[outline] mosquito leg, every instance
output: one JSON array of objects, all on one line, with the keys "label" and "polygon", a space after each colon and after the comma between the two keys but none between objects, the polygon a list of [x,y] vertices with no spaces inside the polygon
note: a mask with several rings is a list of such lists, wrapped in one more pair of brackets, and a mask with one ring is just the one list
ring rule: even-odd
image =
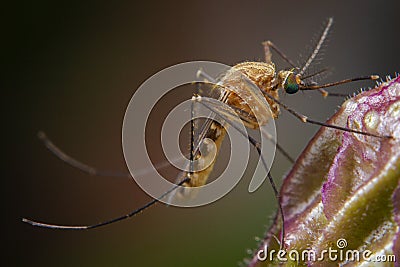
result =
[{"label": "mosquito leg", "polygon": [[329,92],[323,89],[319,89],[319,91],[323,91],[324,92],[323,95],[325,97],[349,97],[350,95],[350,94],[334,93]]},{"label": "mosquito leg", "polygon": [[249,141],[257,151],[264,167],[267,172],[267,176],[270,183],[274,192],[275,197],[278,203],[280,215],[282,220],[281,241],[280,239],[281,249],[284,245],[284,238],[285,234],[284,227],[284,221],[285,223],[283,209],[280,200],[280,195],[275,182],[270,172],[261,150],[261,143],[256,140],[245,132],[240,128],[234,122],[223,115],[216,109],[210,105],[206,101],[202,101],[201,98],[197,98],[197,101],[201,103],[204,106],[226,122],[236,130],[242,135],[249,140]]},{"label": "mosquito leg", "polygon": [[191,160],[190,169],[190,173],[194,172],[193,171],[193,163],[192,163],[194,159],[194,132],[195,128],[194,123],[194,106],[192,101],[191,106],[191,119],[190,124],[191,128],[190,133],[190,162]]},{"label": "mosquito leg", "polygon": [[[174,191],[184,184],[190,181],[190,177],[185,177],[183,179],[170,189],[158,197],[149,202],[140,208],[136,209],[125,215],[117,217],[113,219],[102,222],[96,224],[88,225],[80,225],[74,226],[54,224],[45,223],[32,220],[26,218],[22,218],[22,221],[33,226],[52,229],[71,230],[87,230],[100,227],[107,225],[130,218],[149,208]],[[68,164],[82,171],[92,175],[107,175],[107,176],[111,173],[109,172],[100,171],[94,168],[82,163],[67,155],[50,141],[47,137],[45,133],[39,131],[38,136],[49,150],[56,156]],[[194,157],[194,120],[191,120],[191,150],[190,157],[191,161],[190,170],[191,174],[193,172],[193,168],[192,164]],[[193,119],[194,116],[194,109],[192,103],[191,113]],[[126,176],[130,177],[130,174],[126,174]]]},{"label": "mosquito leg", "polygon": [[379,75],[371,75],[369,76],[359,77],[355,78],[347,79],[335,82],[319,85],[315,83],[312,83],[308,85],[302,85],[300,86],[300,90],[318,90],[323,96],[324,97],[330,96],[339,97],[346,97],[350,96],[348,94],[334,93],[329,92],[321,88],[325,88],[348,83],[356,81],[369,80],[375,80],[379,79]]},{"label": "mosquito leg", "polygon": [[294,164],[295,162],[295,161],[283,147],[268,133],[264,131],[261,131],[264,136],[275,145],[277,150],[291,163]]},{"label": "mosquito leg", "polygon": [[326,90],[322,89],[318,89],[318,90],[321,94],[323,97],[327,97],[329,94]]},{"label": "mosquito leg", "polygon": [[[68,155],[51,141],[44,132],[40,131],[38,134],[38,138],[42,141],[45,146],[51,153],[64,162],[72,167],[77,169],[83,172],[93,176],[100,176],[121,177],[132,177],[130,173],[120,172],[116,171],[100,170],[96,168],[83,163]],[[170,163],[167,161],[153,166],[157,169],[161,169],[170,166]],[[145,175],[153,172],[152,168],[149,169],[137,170],[138,175]]]},{"label": "mosquito leg", "polygon": [[[190,162],[189,177],[192,177],[193,171],[194,173],[194,168],[193,164],[195,155],[195,147],[194,149],[195,143],[195,125],[194,116],[195,118],[194,102],[195,101],[191,100],[191,109],[190,132]],[[196,89],[196,94],[198,94],[200,90],[199,85],[201,84],[197,84],[198,86]]]},{"label": "mosquito leg", "polygon": [[381,138],[392,138],[394,137],[390,136],[385,135],[383,136],[370,133],[356,130],[348,128],[335,125],[333,125],[321,122],[310,119],[306,116],[301,114],[290,108],[286,105],[282,103],[275,98],[271,95],[263,91],[262,93],[267,97],[274,101],[275,102],[294,116],[304,123],[308,123],[322,126],[339,130],[349,132],[351,132],[368,136],[371,136]]},{"label": "mosquito leg", "polygon": [[345,98],[350,96],[350,94],[336,93],[329,92],[323,89],[318,89],[318,90],[324,98],[329,97],[340,97]]},{"label": "mosquito leg", "polygon": [[272,57],[271,48],[283,59],[290,65],[294,68],[297,68],[293,61],[288,58],[285,53],[282,52],[275,44],[268,40],[268,41],[263,42],[262,44],[264,48],[265,56],[265,62],[271,64],[272,62]]},{"label": "mosquito leg", "polygon": [[[276,148],[287,160],[293,164],[295,161],[289,154],[269,133],[262,130],[261,129],[261,134],[265,137],[276,146]],[[256,118],[250,114],[236,107],[232,106],[230,106],[238,115],[242,121],[243,120],[245,122],[256,121]]]},{"label": "mosquito leg", "polygon": [[136,215],[149,208],[158,202],[163,198],[178,188],[183,184],[189,180],[189,178],[186,178],[161,195],[158,198],[154,199],[143,206],[125,215],[109,220],[95,224],[91,225],[72,226],[43,223],[25,218],[22,219],[23,222],[35,226],[45,228],[55,229],[68,230],[85,230],[92,229],[111,224],[120,221],[127,219]]},{"label": "mosquito leg", "polygon": [[336,93],[332,93],[320,88],[316,90],[321,93],[321,95],[325,98],[329,96],[330,97],[347,97],[350,95],[348,94]]},{"label": "mosquito leg", "polygon": [[[343,84],[356,81],[365,80],[375,80],[379,79],[379,75],[369,75],[371,76],[360,77],[349,79],[342,80],[337,82],[320,85],[315,82],[306,83],[306,85],[304,85],[300,86],[301,90],[318,90],[323,96],[324,97],[330,96],[341,97],[346,97],[350,96],[348,94],[334,93],[329,92],[321,88],[324,88],[331,87],[336,85]],[[316,72],[306,76],[301,76],[301,79],[304,81],[320,74],[328,71],[329,70],[327,67]]]},{"label": "mosquito leg", "polygon": [[[327,97],[329,96],[332,97],[347,97],[350,95],[348,94],[336,93],[332,93],[320,88],[321,89],[317,89],[325,99]],[[311,85],[316,85],[316,83],[311,83]]]},{"label": "mosquito leg", "polygon": [[90,175],[101,176],[127,177],[131,177],[132,176],[128,173],[119,172],[113,171],[104,171],[85,164],[79,161],[68,155],[55,145],[54,144],[47,136],[44,132],[40,131],[39,133],[38,131],[38,137],[43,143],[49,151],[53,153],[55,156],[69,165],[77,169],[81,170],[81,171]]}]

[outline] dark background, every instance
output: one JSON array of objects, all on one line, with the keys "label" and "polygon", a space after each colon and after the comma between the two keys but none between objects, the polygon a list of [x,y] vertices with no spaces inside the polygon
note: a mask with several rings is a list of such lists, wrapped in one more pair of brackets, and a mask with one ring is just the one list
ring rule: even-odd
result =
[{"label": "dark background", "polygon": [[[254,236],[262,236],[274,213],[276,203],[268,183],[252,195],[247,193],[248,179],[244,181],[223,199],[205,207],[186,209],[158,205],[133,219],[98,229],[87,231],[58,231],[35,228],[20,222],[23,216],[51,222],[71,224],[92,223],[126,213],[151,199],[131,180],[106,177],[91,177],[67,166],[52,156],[36,138],[37,130],[43,130],[68,153],[85,162],[107,169],[125,170],[121,146],[121,126],[125,109],[131,96],[139,85],[157,71],[177,63],[194,60],[210,60],[232,65],[242,60],[263,60],[262,41],[271,39],[295,60],[305,53],[312,37],[319,32],[329,16],[333,16],[335,20],[323,63],[334,68],[334,73],[324,80],[331,81],[368,74],[391,75],[400,70],[399,41],[399,1],[346,1],[346,5],[338,1],[146,1],[126,3],[82,3],[46,1],[21,2],[2,6],[2,39],[1,43],[3,119],[2,129],[4,146],[2,174],[3,202],[2,242],[7,248],[3,262],[10,266],[234,266],[246,256],[246,249],[255,248]],[[284,113],[277,122],[279,142],[295,157],[300,153],[318,127],[304,125]],[[283,102],[317,120],[326,120],[343,100],[335,98],[325,100],[314,92],[282,97]],[[290,164],[278,154],[272,172],[278,181],[289,168]],[[361,82],[330,90],[353,92],[363,87],[373,86],[373,82]],[[280,69],[287,66],[274,55],[273,59]]]}]

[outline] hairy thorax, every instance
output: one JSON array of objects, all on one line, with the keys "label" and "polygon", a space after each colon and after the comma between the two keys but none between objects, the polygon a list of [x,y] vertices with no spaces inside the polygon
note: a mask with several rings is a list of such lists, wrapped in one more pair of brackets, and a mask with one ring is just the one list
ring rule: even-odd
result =
[{"label": "hairy thorax", "polygon": [[[243,62],[232,67],[232,69],[227,72],[221,80],[225,90],[229,92],[229,94],[226,99],[226,103],[233,107],[237,110],[241,110],[241,118],[245,117],[244,122],[249,128],[256,128],[268,122],[271,117],[274,119],[278,117],[279,113],[279,106],[274,101],[267,97],[264,97],[260,91],[259,94],[254,92],[255,85],[261,90],[267,93],[273,97],[279,100],[278,90],[274,89],[276,81],[275,65],[261,62]],[[265,101],[260,101],[260,98],[265,99],[269,105],[271,112],[266,113],[262,112],[258,113],[258,123],[253,110],[266,109],[259,106],[261,105],[265,106]],[[253,84],[249,84],[251,80]]]}]

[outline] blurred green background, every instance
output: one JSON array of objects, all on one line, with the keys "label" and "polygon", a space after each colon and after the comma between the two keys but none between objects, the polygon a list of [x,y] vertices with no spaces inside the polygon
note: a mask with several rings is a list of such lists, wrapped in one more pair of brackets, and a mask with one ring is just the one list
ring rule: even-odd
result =
[{"label": "blurred green background", "polygon": [[[399,1],[304,1],[197,1],[87,2],[25,1],[2,6],[2,86],[5,119],[2,129],[6,155],[3,164],[3,243],[7,247],[3,263],[9,266],[235,266],[247,255],[246,250],[256,248],[255,236],[262,236],[274,213],[276,203],[268,183],[252,195],[247,192],[249,179],[245,179],[227,196],[208,206],[189,209],[169,207],[158,205],[132,219],[102,228],[88,231],[58,231],[35,228],[20,222],[23,216],[48,222],[72,224],[89,224],[123,214],[151,199],[132,180],[106,177],[90,177],[64,164],[50,154],[36,138],[37,130],[43,130],[69,154],[87,163],[105,169],[126,170],[121,147],[121,129],[124,112],[130,98],[138,86],[154,73],[170,65],[191,60],[211,60],[231,65],[246,60],[263,60],[262,40],[272,40],[296,61],[301,53],[307,55],[311,38],[318,34],[329,15],[335,19],[322,65],[334,67],[334,73],[324,80],[331,81],[375,73],[385,76],[400,70],[399,41]],[[304,125],[285,113],[277,120],[278,140],[293,156],[297,156],[318,128]],[[315,119],[326,120],[343,100],[336,98],[324,100],[318,93],[311,92],[292,96],[282,96],[283,102]],[[277,155],[272,173],[278,182],[291,166],[282,156]],[[343,92],[353,92],[362,87],[372,86],[373,82],[362,82],[331,89]],[[280,69],[286,66],[275,54],[273,59]]]}]

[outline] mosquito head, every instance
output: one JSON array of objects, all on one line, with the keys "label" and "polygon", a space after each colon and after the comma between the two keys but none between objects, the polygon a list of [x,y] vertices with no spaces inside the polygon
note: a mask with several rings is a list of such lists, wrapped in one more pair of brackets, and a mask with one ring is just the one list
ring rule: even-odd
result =
[{"label": "mosquito head", "polygon": [[300,77],[300,75],[295,72],[295,68],[290,70],[283,70],[278,73],[278,87],[284,89],[286,93],[291,94],[297,93],[299,91],[300,87],[303,83]]}]

